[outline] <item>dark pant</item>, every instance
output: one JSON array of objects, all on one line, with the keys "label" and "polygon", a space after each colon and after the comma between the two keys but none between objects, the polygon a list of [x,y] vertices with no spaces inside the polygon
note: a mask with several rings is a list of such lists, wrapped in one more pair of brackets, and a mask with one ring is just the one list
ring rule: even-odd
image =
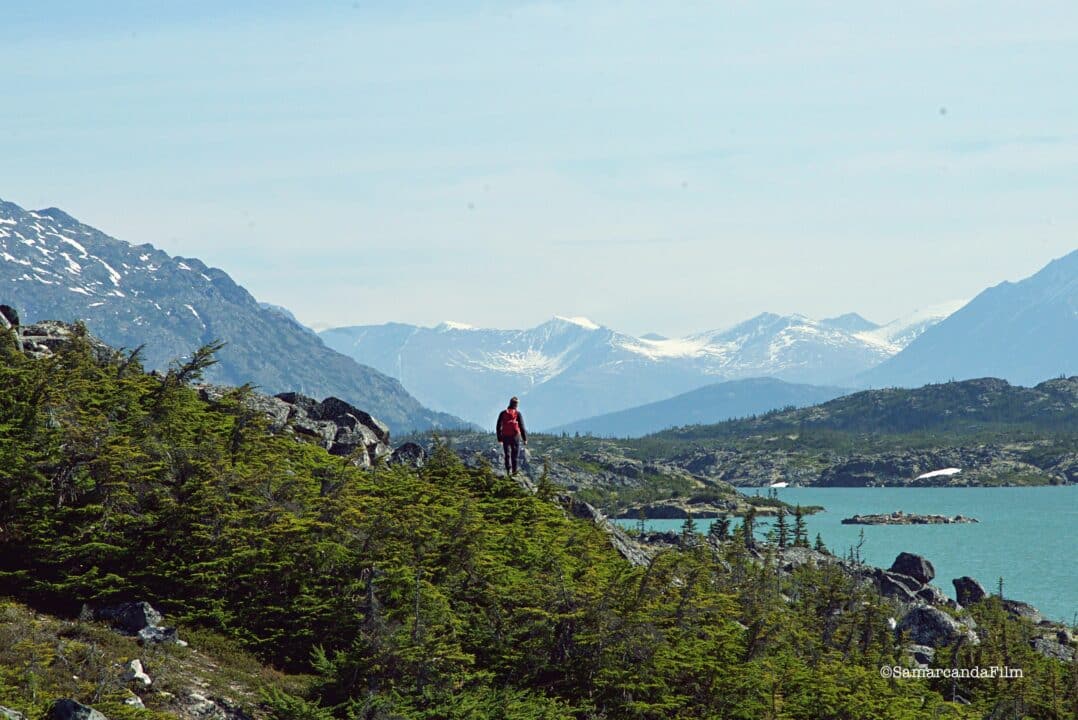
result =
[{"label": "dark pant", "polygon": [[521,439],[519,435],[509,439],[503,439],[502,443],[503,447],[505,467],[507,473],[513,473],[517,472],[518,461]]}]

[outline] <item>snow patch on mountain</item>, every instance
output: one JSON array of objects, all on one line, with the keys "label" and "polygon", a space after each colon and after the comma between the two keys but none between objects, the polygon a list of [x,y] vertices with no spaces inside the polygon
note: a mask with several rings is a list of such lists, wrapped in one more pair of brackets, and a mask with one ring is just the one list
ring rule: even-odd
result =
[{"label": "snow patch on mountain", "polygon": [[930,327],[940,322],[956,312],[968,303],[968,300],[955,300],[932,305],[917,310],[910,314],[872,330],[857,333],[856,337],[864,342],[876,345],[884,349],[891,355],[897,354]]},{"label": "snow patch on mountain", "polygon": [[557,316],[556,314],[555,319],[563,321],[590,330],[598,330],[602,327],[599,324],[595,323],[586,317],[581,316],[569,317]]}]

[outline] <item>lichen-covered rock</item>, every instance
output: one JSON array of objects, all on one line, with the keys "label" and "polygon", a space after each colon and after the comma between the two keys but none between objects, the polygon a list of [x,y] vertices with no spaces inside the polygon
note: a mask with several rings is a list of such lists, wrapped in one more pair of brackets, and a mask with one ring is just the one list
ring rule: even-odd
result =
[{"label": "lichen-covered rock", "polygon": [[137,637],[140,643],[144,645],[163,644],[177,644],[183,646],[187,644],[179,638],[176,628],[168,627],[149,626],[142,629],[137,633]]},{"label": "lichen-covered rock", "polygon": [[133,635],[148,627],[160,626],[163,621],[163,616],[150,603],[143,601],[134,601],[88,609],[94,619],[106,622],[113,627]]},{"label": "lichen-covered rock", "polygon": [[907,634],[913,643],[937,648],[962,642],[974,645],[979,644],[979,639],[973,630],[969,620],[960,621],[939,608],[925,605],[912,608],[897,624],[896,633]]},{"label": "lichen-covered rock", "polygon": [[413,442],[406,442],[393,451],[389,460],[389,464],[400,464],[415,468],[421,467],[425,464],[427,457],[427,453],[421,445]]},{"label": "lichen-covered rock", "polygon": [[1067,662],[1071,662],[1075,658],[1075,653],[1074,649],[1055,640],[1049,638],[1037,637],[1032,639],[1030,644],[1035,651],[1045,657]]}]

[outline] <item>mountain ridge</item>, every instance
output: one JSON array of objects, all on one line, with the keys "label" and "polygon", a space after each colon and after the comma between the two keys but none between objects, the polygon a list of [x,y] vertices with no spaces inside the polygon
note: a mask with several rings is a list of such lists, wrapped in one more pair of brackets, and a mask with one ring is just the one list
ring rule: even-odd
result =
[{"label": "mountain ridge", "polygon": [[858,380],[869,386],[914,386],[956,379],[995,376],[1020,384],[1032,384],[1049,377],[1078,373],[1078,249],[1050,262],[1035,274],[1016,282],[1005,281],[985,290],[946,319],[930,327],[893,357],[862,374]]},{"label": "mountain ridge", "polygon": [[210,381],[234,385],[253,383],[272,393],[291,389],[318,396],[336,395],[358,406],[370,408],[396,431],[461,426],[459,418],[425,409],[397,380],[327,348],[317,336],[278,310],[265,309],[224,271],[192,258],[173,256],[149,244],[135,245],[112,237],[56,208],[33,211],[0,199],[0,299],[16,307],[25,323],[43,319],[82,320],[96,336],[113,346],[131,348],[143,345],[143,359],[148,367],[162,369],[203,345],[218,339],[228,343],[218,354],[219,363],[206,373]]},{"label": "mountain ridge", "polygon": [[880,326],[846,316],[836,322],[872,329],[853,332],[802,316],[763,313],[730,327],[672,339],[654,335],[635,337],[584,318],[555,317],[532,328],[506,330],[478,328],[464,323],[444,322],[429,328],[400,322],[330,328],[318,333],[327,345],[402,381],[429,406],[486,424],[512,394],[521,397],[522,408],[536,429],[556,428],[579,420],[656,402],[717,382],[769,376],[791,383],[836,386],[897,352],[906,335],[917,335],[918,328],[902,322]]}]

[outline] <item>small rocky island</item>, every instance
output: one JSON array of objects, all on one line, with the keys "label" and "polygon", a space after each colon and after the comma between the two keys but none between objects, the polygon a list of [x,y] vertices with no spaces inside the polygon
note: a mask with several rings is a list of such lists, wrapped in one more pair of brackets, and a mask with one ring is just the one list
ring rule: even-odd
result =
[{"label": "small rocky island", "polygon": [[934,514],[909,514],[902,511],[895,511],[890,513],[859,515],[843,519],[841,524],[878,525],[910,525],[978,523],[977,519],[961,515],[949,516]]}]

